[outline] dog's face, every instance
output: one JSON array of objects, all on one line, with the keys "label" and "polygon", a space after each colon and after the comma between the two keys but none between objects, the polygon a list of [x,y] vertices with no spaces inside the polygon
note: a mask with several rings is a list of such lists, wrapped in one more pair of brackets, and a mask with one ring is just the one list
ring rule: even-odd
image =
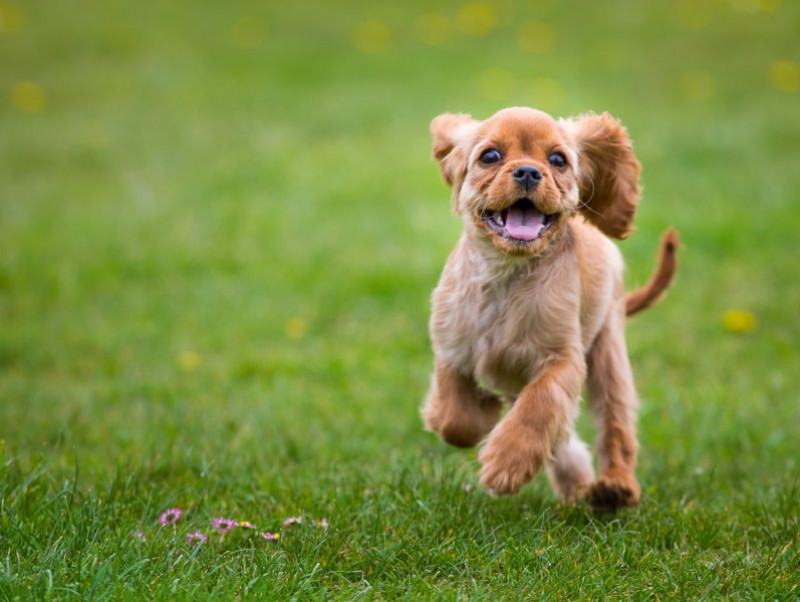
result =
[{"label": "dog's face", "polygon": [[547,114],[529,109],[508,109],[497,114],[477,127],[467,159],[467,174],[460,190],[459,204],[480,231],[491,239],[496,248],[511,255],[532,255],[544,248],[549,240],[557,236],[565,226],[567,217],[575,212],[579,201],[577,181],[577,152],[570,145],[560,126]]},{"label": "dog's face", "polygon": [[479,235],[490,240],[497,250],[510,255],[529,256],[538,254],[566,228],[567,219],[579,210],[608,235],[623,238],[629,233],[637,202],[639,166],[624,128],[608,115],[590,115],[572,120],[556,120],[541,111],[525,108],[513,108],[500,111],[484,122],[478,122],[465,115],[443,114],[430,124],[434,137],[434,156],[439,160],[444,177],[453,187],[453,207]]}]

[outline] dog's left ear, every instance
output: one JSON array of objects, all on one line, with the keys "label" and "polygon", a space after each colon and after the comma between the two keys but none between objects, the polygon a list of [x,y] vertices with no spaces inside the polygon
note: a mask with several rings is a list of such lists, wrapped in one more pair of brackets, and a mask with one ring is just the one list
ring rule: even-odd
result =
[{"label": "dog's left ear", "polygon": [[433,156],[439,163],[442,174],[445,180],[452,188],[453,211],[457,211],[458,200],[460,189],[467,172],[467,163],[472,134],[478,122],[472,119],[470,115],[460,114],[444,113],[433,119],[430,125],[430,130],[433,137]]},{"label": "dog's left ear", "polygon": [[601,115],[587,114],[562,122],[572,135],[578,150],[580,209],[584,216],[608,236],[623,239],[633,232],[632,226],[639,198],[639,176],[642,168],[634,154],[631,142],[626,130],[619,121],[607,113]]}]

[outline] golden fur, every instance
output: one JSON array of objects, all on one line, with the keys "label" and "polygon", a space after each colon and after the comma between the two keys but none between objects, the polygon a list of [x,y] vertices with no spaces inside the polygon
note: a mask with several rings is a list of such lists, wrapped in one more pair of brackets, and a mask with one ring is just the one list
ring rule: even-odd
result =
[{"label": "golden fur", "polygon": [[[677,237],[673,231],[665,237],[658,271],[647,287],[626,296],[622,284],[623,260],[616,246],[605,235],[622,239],[631,233],[639,192],[640,167],[624,127],[609,115],[586,115],[559,122],[541,111],[512,107],[480,123],[465,115],[443,114],[432,121],[433,152],[452,191],[453,210],[462,218],[465,230],[447,262],[434,295],[430,327],[436,367],[422,413],[426,426],[454,446],[469,447],[484,441],[479,454],[481,482],[494,494],[513,494],[545,467],[556,492],[566,501],[586,496],[595,507],[612,509],[637,503],[641,491],[634,475],[638,445],[635,433],[636,395],[624,337],[625,317],[656,302],[674,277]],[[572,428],[584,382],[598,423],[599,478],[595,479],[590,453]],[[520,202],[527,212],[515,213],[524,222],[535,214],[547,223],[534,239],[510,237],[506,221]],[[516,170],[521,167],[538,170],[538,183],[522,185]],[[495,149],[502,159],[484,164],[483,152]],[[512,406],[505,416],[500,416],[504,401]]]}]

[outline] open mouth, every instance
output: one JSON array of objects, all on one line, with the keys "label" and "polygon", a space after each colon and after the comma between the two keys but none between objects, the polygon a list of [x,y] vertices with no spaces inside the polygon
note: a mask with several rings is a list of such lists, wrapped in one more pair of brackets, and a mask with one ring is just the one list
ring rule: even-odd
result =
[{"label": "open mouth", "polygon": [[492,231],[509,240],[528,242],[540,238],[557,219],[558,214],[544,214],[537,210],[531,201],[527,199],[519,199],[511,206],[502,210],[485,210],[481,212],[480,217]]}]

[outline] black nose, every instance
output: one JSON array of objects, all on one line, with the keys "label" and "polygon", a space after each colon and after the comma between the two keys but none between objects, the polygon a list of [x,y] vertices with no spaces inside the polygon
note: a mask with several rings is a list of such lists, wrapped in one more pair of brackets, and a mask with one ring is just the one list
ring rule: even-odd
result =
[{"label": "black nose", "polygon": [[539,169],[533,166],[528,165],[524,165],[517,168],[512,172],[512,176],[515,181],[526,188],[535,188],[541,180],[543,176]]}]

